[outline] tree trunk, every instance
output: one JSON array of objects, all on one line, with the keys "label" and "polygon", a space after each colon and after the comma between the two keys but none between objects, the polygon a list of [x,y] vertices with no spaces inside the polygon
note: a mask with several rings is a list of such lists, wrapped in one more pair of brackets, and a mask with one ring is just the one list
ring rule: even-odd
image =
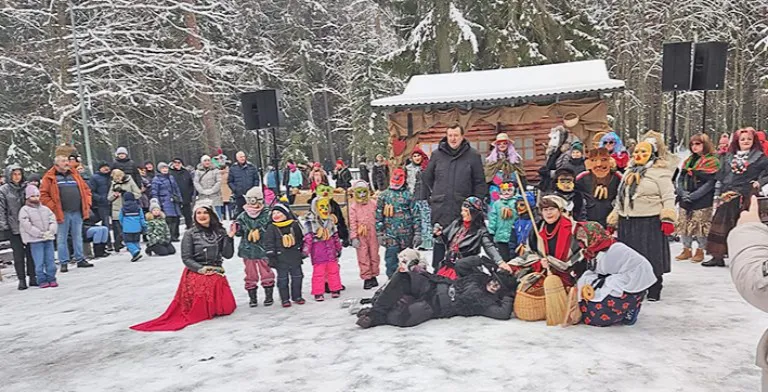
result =
[{"label": "tree trunk", "polygon": [[[61,88],[67,90],[71,77],[68,70],[69,66],[68,37],[69,33],[67,28],[68,24],[67,3],[65,0],[56,1],[57,19],[54,23],[53,29],[56,40],[55,53],[56,63],[58,67],[52,75],[56,75],[56,82]],[[60,121],[59,136],[57,140],[57,145],[66,145],[71,147],[74,143],[73,136],[73,124],[71,115],[65,115],[66,111],[72,109],[73,97],[69,94],[57,92],[54,107],[55,118]]]},{"label": "tree trunk", "polygon": [[[203,128],[203,147],[206,154],[211,154],[221,147],[221,135],[218,130],[215,118],[215,105],[212,96],[208,93],[209,87],[208,79],[202,71],[197,71],[193,73],[193,77],[200,87],[196,94],[198,105],[198,109],[203,112],[201,120]],[[198,55],[202,55],[203,44],[199,37],[200,31],[196,19],[196,15],[192,12],[184,11],[184,23],[188,30],[188,34],[186,38],[186,43],[198,51]],[[195,0],[184,0],[187,4],[194,5]]]},{"label": "tree trunk", "polygon": [[435,24],[436,34],[436,48],[438,67],[438,72],[443,73],[447,73],[451,72],[453,68],[451,58],[449,36],[449,11],[450,1],[444,0],[436,0],[433,16],[433,24]]}]

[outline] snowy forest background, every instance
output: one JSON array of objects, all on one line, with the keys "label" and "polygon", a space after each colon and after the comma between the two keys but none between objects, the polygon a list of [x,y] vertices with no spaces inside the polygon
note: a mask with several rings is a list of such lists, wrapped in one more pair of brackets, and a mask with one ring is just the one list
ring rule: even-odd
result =
[{"label": "snowy forest background", "polygon": [[[627,81],[627,91],[614,94],[610,103],[614,129],[629,137],[647,129],[666,129],[671,111],[671,94],[662,94],[660,87],[662,42],[727,40],[729,51],[726,91],[710,93],[707,129],[718,134],[745,125],[768,127],[768,4],[763,0],[279,0],[77,0],[0,0],[0,159],[38,170],[49,164],[55,144],[72,141],[84,155],[70,6],[73,10],[94,160],[108,160],[118,145],[128,146],[134,159],[160,161],[179,156],[189,163],[221,146],[230,157],[240,148],[255,157],[255,135],[243,129],[238,93],[265,88],[280,88],[284,92],[288,122],[278,138],[284,157],[325,162],[338,157],[353,160],[387,150],[384,115],[368,106],[373,98],[400,93],[410,74],[488,69],[601,58],[608,62],[612,76]],[[701,129],[701,92],[690,92],[679,96],[678,130],[683,136]]]}]

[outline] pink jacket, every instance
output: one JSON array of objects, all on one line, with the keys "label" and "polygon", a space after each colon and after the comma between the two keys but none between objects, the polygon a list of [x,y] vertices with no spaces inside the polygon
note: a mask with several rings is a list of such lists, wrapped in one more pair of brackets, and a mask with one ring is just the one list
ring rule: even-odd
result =
[{"label": "pink jacket", "polygon": [[310,256],[313,265],[318,264],[334,262],[338,262],[338,255],[342,249],[342,245],[338,233],[334,233],[330,239],[324,241],[316,238],[313,232],[309,231],[304,236],[303,253]]},{"label": "pink jacket", "polygon": [[376,234],[376,202],[370,201],[366,204],[361,204],[356,202],[352,202],[349,207],[349,219],[350,239],[358,238],[358,228],[361,226],[366,226],[367,228],[368,235],[375,236]]}]

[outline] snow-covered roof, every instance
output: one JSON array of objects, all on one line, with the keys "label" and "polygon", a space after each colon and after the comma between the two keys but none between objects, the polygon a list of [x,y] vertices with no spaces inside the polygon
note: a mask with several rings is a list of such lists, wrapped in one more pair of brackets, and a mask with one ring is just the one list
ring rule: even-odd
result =
[{"label": "snow-covered roof", "polygon": [[625,81],[610,79],[604,60],[585,61],[491,70],[413,76],[408,83],[403,94],[374,100],[371,105],[377,107],[414,106],[485,101],[497,101],[521,98],[591,92],[606,92],[624,89]]}]

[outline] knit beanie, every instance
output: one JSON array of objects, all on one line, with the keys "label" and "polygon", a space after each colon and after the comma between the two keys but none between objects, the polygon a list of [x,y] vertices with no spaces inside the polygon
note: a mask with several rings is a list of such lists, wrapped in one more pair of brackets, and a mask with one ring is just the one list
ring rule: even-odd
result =
[{"label": "knit beanie", "polygon": [[164,162],[159,162],[157,166],[159,171],[160,170],[164,168],[169,168],[169,166],[168,164]]},{"label": "knit beanie", "polygon": [[127,148],[123,147],[118,147],[115,153],[115,156],[122,154],[124,154],[128,155],[128,151]]},{"label": "knit beanie", "polygon": [[271,207],[274,212],[275,210],[279,211],[289,220],[293,219],[294,217],[291,211],[286,205],[279,203],[278,203]]},{"label": "knit beanie", "polygon": [[571,150],[574,151],[579,151],[583,153],[584,151],[584,146],[582,142],[578,140],[575,141],[571,143]]},{"label": "knit beanie", "polygon": [[36,196],[40,197],[40,192],[37,187],[31,184],[30,184],[26,186],[25,191],[25,198],[28,199],[31,197]]},{"label": "knit beanie", "polygon": [[162,210],[162,209],[158,200],[159,199],[153,198],[150,201],[149,208],[149,212],[152,212],[154,209],[158,209]]},{"label": "knit beanie", "polygon": [[208,155],[203,155],[200,160],[201,164],[202,163],[207,160],[211,160],[211,157]]}]

